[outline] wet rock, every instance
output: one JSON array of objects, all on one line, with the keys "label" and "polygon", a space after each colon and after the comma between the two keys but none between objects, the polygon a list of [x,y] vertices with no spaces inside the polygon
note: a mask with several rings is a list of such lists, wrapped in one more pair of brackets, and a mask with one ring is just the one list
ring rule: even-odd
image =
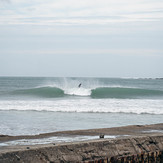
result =
[{"label": "wet rock", "polygon": [[104,134],[100,134],[99,138],[102,139],[100,138],[104,138]]}]

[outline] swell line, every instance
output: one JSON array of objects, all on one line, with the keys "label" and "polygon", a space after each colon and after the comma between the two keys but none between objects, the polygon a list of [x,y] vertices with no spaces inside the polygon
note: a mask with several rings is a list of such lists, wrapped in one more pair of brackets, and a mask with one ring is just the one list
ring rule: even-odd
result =
[{"label": "swell line", "polygon": [[136,88],[132,88],[116,87],[101,87],[97,88],[93,90],[92,89],[91,97],[94,98],[132,98],[145,97],[162,96],[163,96],[163,91],[157,90],[152,90]]},{"label": "swell line", "polygon": [[138,98],[142,98],[159,97],[163,97],[163,91],[157,90],[152,90],[136,88],[115,87],[98,87],[94,89],[79,88],[75,88],[63,89],[56,87],[40,87],[38,88],[32,88],[28,89],[18,90],[12,92],[12,96],[13,95],[34,96],[48,98],[54,98],[68,96],[88,96],[92,98],[98,99],[99,98],[125,98],[123,99],[127,98],[131,99]]}]

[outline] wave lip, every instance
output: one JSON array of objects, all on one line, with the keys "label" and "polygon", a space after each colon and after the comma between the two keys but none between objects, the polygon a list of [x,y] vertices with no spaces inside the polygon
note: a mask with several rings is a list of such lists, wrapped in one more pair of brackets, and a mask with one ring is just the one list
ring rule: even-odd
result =
[{"label": "wave lip", "polygon": [[40,87],[38,88],[34,88],[21,90],[17,90],[13,92],[14,94],[19,95],[35,96],[41,97],[52,98],[59,97],[63,97],[64,95],[64,91],[62,89],[55,87]]},{"label": "wave lip", "polygon": [[92,98],[136,98],[147,97],[145,98],[152,97],[163,96],[163,91],[157,90],[152,90],[136,88],[131,88],[115,87],[99,87],[97,88],[92,90],[91,95]]}]

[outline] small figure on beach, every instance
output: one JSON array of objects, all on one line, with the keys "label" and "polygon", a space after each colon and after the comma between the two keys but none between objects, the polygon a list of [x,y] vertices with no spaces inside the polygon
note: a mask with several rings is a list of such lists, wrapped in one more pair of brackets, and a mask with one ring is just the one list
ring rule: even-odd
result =
[{"label": "small figure on beach", "polygon": [[81,83],[77,86],[80,88],[82,84]]}]

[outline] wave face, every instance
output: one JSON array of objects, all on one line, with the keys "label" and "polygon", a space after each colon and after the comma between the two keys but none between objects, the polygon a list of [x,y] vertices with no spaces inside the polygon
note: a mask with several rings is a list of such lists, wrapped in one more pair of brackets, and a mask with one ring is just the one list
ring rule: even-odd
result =
[{"label": "wave face", "polygon": [[28,89],[17,90],[12,92],[12,95],[31,96],[47,98],[54,98],[73,96],[90,96],[91,92],[89,89],[81,88],[74,88],[64,89],[66,90],[56,87],[47,86],[47,87],[32,88]]},{"label": "wave face", "polygon": [[38,88],[34,88],[19,90],[13,91],[13,94],[16,95],[33,96],[37,97],[50,98],[55,98],[69,96],[87,96],[95,99],[106,98],[128,99],[144,98],[159,97],[163,97],[163,91],[157,90],[152,90],[135,88],[131,88],[115,87],[98,87],[94,89],[84,88],[72,88],[64,89],[66,90],[56,87],[40,87]]},{"label": "wave face", "polygon": [[128,98],[140,98],[144,97],[148,98],[156,96],[156,97],[159,96],[163,96],[163,91],[155,90],[151,90],[135,88],[130,88],[114,87],[116,88],[112,87],[100,87],[102,88],[97,88],[93,90],[92,89],[91,97],[94,98],[125,98],[123,99]]},{"label": "wave face", "polygon": [[41,97],[50,98],[63,97],[64,95],[64,91],[62,89],[54,87],[41,87],[39,88],[34,88],[21,90],[17,90],[13,92],[13,94],[20,95],[36,96]]}]

